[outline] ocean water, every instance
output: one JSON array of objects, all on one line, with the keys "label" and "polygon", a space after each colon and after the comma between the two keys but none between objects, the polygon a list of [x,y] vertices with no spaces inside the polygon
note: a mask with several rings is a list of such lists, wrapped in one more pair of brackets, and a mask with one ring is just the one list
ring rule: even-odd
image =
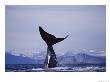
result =
[{"label": "ocean water", "polygon": [[43,65],[41,64],[6,64],[5,67],[5,72],[106,72],[106,66],[102,65],[83,65],[75,66],[77,65],[73,66],[69,66],[71,67],[67,66],[61,66],[53,68],[43,68]]}]

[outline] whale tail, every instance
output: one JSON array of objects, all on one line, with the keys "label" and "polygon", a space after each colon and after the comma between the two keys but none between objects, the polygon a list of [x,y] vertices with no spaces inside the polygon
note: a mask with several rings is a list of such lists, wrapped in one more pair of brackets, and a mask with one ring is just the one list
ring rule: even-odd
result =
[{"label": "whale tail", "polygon": [[68,35],[64,38],[56,38],[55,44],[62,41],[68,37],[70,35]]},{"label": "whale tail", "polygon": [[[49,32],[44,31],[40,25],[39,28],[40,34],[42,38],[46,43],[48,47],[47,48],[47,55],[44,62],[44,67],[48,67],[51,68],[56,67],[58,63],[56,55],[52,46],[53,45],[57,43],[62,41],[68,37],[68,35],[64,38],[57,38],[53,35],[48,33]],[[50,60],[49,58],[50,56]],[[48,58],[48,56],[49,56],[49,57]]]},{"label": "whale tail", "polygon": [[70,35],[68,35],[64,38],[57,38],[53,35],[48,33],[49,32],[44,31],[40,25],[39,28],[40,34],[42,38],[46,43],[48,46],[51,46],[57,43],[62,41],[68,37]]}]

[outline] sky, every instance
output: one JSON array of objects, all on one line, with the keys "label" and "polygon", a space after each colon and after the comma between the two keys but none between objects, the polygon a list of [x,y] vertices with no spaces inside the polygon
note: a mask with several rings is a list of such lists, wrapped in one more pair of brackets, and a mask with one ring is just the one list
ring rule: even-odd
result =
[{"label": "sky", "polygon": [[47,48],[46,44],[42,39],[39,32],[39,28],[37,27],[41,26],[43,29],[51,34],[55,35],[57,37],[64,37],[67,35],[69,35],[69,37],[63,41],[53,46],[55,51],[55,52],[60,53],[60,52],[75,51],[85,49],[89,50],[104,51],[106,50],[106,6],[104,5],[85,5],[87,6],[81,5],[53,5],[55,6],[49,5],[25,5],[26,6],[20,5],[6,5],[5,8],[5,51],[16,50],[20,52],[29,53],[44,51],[48,50],[45,48]]}]

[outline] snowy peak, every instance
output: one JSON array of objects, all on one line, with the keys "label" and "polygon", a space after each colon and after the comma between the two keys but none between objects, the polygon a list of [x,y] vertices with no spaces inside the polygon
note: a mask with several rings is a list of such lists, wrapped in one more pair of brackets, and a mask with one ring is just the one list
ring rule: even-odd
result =
[{"label": "snowy peak", "polygon": [[47,51],[43,51],[41,52],[37,52],[33,53],[32,59],[45,59],[47,53],[45,52]]},{"label": "snowy peak", "polygon": [[61,56],[58,58],[59,64],[105,64],[106,62],[106,57],[104,56],[98,56],[90,55],[86,53],[79,53],[75,54],[71,53],[72,54],[69,53],[64,54],[66,55]]},{"label": "snowy peak", "polygon": [[[105,64],[106,62],[106,56],[105,55],[103,56],[98,53],[100,55],[97,55],[94,51],[94,55],[90,55],[92,54],[85,52],[87,53],[83,52],[76,53],[72,52],[67,52],[65,53],[64,54],[64,55],[57,56],[57,57],[59,64]],[[43,64],[45,58],[47,53],[46,52],[46,51],[41,52],[37,52],[33,53],[34,54],[30,57],[27,56],[23,54],[19,53],[16,53],[11,51],[9,52],[5,52],[6,56],[5,54],[5,59],[6,63],[9,63],[11,60],[11,63],[17,62],[18,63],[27,63],[25,62],[32,64],[30,63],[37,64]],[[56,55],[58,55],[57,53]],[[20,61],[21,60],[23,61]]]}]

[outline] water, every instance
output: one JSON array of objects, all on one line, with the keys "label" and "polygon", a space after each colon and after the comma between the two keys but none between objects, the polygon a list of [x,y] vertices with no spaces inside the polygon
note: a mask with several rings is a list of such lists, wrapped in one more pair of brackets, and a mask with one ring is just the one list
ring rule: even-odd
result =
[{"label": "water", "polygon": [[81,66],[83,65],[79,66],[74,66],[70,67],[62,66],[64,67],[59,66],[61,67],[49,68],[43,68],[43,65],[41,64],[6,64],[5,67],[5,71],[8,72],[106,72],[106,67],[104,66],[97,66],[99,65],[92,66],[90,65],[86,66],[88,65],[84,66],[85,65]]}]

